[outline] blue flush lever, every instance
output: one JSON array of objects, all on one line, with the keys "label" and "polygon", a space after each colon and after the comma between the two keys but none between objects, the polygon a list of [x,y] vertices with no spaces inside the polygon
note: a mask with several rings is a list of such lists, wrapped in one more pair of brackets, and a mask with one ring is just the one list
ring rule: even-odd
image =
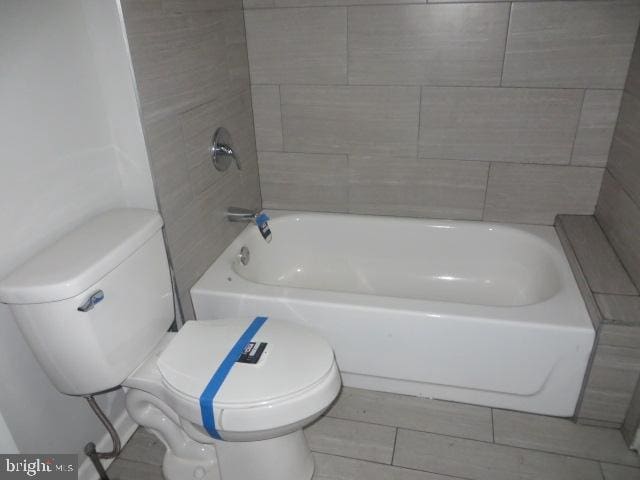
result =
[{"label": "blue flush lever", "polygon": [[87,312],[93,309],[95,305],[101,302],[104,298],[104,293],[102,290],[98,290],[90,296],[88,300],[83,304],[77,308],[78,311],[83,312]]}]

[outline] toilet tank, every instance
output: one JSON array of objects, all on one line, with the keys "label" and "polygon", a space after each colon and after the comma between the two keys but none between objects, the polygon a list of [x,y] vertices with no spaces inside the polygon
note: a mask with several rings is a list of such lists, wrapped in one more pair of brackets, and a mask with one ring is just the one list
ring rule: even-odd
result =
[{"label": "toilet tank", "polygon": [[[157,212],[140,209],[116,209],[95,216],[37,254],[0,282],[0,302],[8,304],[22,333],[42,367],[58,390],[69,395],[83,395],[95,393],[119,386],[127,377],[151,352],[165,334],[174,318],[173,299],[168,263],[161,231],[162,219]],[[91,297],[97,302],[91,306]]]}]

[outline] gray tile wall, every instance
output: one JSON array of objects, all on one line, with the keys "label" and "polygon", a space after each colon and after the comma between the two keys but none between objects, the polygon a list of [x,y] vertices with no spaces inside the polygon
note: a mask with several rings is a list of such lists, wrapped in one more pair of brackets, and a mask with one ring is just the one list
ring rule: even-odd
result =
[{"label": "gray tile wall", "polygon": [[638,328],[624,327],[623,335],[616,336],[609,331],[612,327],[608,325],[603,325],[598,343],[593,360],[588,381],[579,411],[580,419],[597,420],[601,422],[607,422],[612,425],[619,426],[623,423],[633,395],[640,373],[640,347],[637,343],[630,345],[621,340],[627,335],[628,331],[634,331]]},{"label": "gray tile wall", "polygon": [[626,0],[489,2],[394,0],[244,0],[260,174],[265,207],[552,224],[556,213],[593,213],[611,141],[640,16],[640,3]]},{"label": "gray tile wall", "polygon": [[581,423],[618,428],[622,426],[632,401],[636,384],[640,375],[640,298],[639,293],[595,218],[590,215],[559,215],[556,220],[556,229],[565,249],[596,331],[596,337],[582,396],[575,415]]},{"label": "gray tile wall", "polygon": [[596,212],[596,216],[602,227],[635,283],[640,286],[640,38],[636,45],[623,97],[618,120],[607,166],[607,171],[602,186]]},{"label": "gray tile wall", "polygon": [[640,112],[640,36],[636,44],[622,101],[621,109],[607,166],[607,170],[600,194],[596,216],[635,283],[640,286]]},{"label": "gray tile wall", "polygon": [[[256,209],[260,204],[260,196],[253,124],[252,102],[243,13],[241,0],[122,0],[122,6],[141,106],[145,135],[158,201],[164,220],[170,255],[174,263],[177,283],[186,318],[194,317],[188,290],[244,226],[229,223],[223,217],[223,212],[229,204]],[[232,168],[223,173],[215,171],[207,154],[212,134],[218,126],[226,126],[233,138],[235,147],[243,163],[243,171]],[[263,103],[256,102],[260,111],[269,106],[267,94]],[[263,138],[273,141],[274,133],[263,131]],[[257,117],[263,124],[270,118]]]},{"label": "gray tile wall", "polygon": [[[640,287],[640,37],[636,42],[622,99],[622,103],[606,170],[596,210],[596,217],[636,286]],[[611,297],[598,299],[603,314],[625,318],[625,322],[637,325],[640,321],[640,300],[636,297]],[[634,384],[628,381],[625,386],[632,398],[622,429],[627,442],[632,442],[640,425],[640,384],[636,385],[634,394]],[[630,342],[629,337],[613,332],[609,335],[621,341]]]}]

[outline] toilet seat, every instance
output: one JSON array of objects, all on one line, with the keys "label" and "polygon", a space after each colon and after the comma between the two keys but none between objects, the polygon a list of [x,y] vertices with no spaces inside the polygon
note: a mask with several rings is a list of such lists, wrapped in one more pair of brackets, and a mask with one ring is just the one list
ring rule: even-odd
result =
[{"label": "toilet seat", "polygon": [[[237,440],[248,434],[255,436],[257,432],[265,432],[259,437],[268,437],[270,431],[275,435],[320,414],[336,396],[340,387],[340,377],[331,348],[326,341],[311,329],[285,321],[269,319],[255,335],[252,341],[268,343],[258,364],[235,363],[214,399],[214,416],[217,430],[224,440]],[[199,397],[224,358],[252,320],[252,318],[187,322],[158,357],[156,363],[165,390],[178,414],[195,425],[202,426],[202,421]]]}]

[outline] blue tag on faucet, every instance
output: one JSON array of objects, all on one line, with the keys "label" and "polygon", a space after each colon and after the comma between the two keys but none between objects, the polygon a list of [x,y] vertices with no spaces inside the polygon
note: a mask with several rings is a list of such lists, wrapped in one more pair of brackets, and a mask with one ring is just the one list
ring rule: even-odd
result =
[{"label": "blue tag on faucet", "polygon": [[270,220],[270,218],[264,211],[257,215],[255,220],[259,230],[261,234],[265,241],[270,242],[272,238],[271,231],[268,224],[268,220]]}]

